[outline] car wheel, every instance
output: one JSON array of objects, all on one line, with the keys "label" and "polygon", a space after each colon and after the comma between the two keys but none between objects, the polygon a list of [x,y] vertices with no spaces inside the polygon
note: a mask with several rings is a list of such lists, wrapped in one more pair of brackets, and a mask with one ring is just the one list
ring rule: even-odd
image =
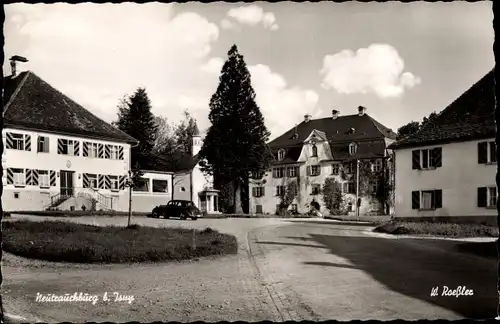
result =
[{"label": "car wheel", "polygon": [[165,212],[163,215],[164,219],[168,219],[169,217]]},{"label": "car wheel", "polygon": [[151,215],[152,218],[159,218],[159,214],[155,211],[153,211]]},{"label": "car wheel", "polygon": [[186,220],[187,219],[187,215],[185,214],[181,214],[180,219],[182,220]]},{"label": "car wheel", "polygon": [[192,217],[190,218],[194,221],[198,219],[198,217]]}]

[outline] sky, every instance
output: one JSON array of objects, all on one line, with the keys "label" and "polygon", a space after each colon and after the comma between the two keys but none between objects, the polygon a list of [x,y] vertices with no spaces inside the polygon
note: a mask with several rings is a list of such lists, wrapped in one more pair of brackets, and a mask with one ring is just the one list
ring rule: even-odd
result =
[{"label": "sky", "polygon": [[[124,96],[131,95],[139,87],[145,87],[151,101],[154,114],[164,116],[174,123],[181,119],[186,108],[197,121],[202,132],[209,128],[209,100],[217,88],[221,68],[231,46],[236,43],[248,66],[256,99],[273,139],[302,121],[306,113],[315,118],[329,117],[333,108],[343,115],[355,114],[359,105],[365,106],[369,115],[395,131],[404,124],[443,109],[494,67],[493,43],[494,39],[492,5],[491,1],[461,2],[370,3],[354,2],[335,3],[331,2],[307,3],[280,2],[228,3],[223,2],[174,4],[152,3],[90,4],[5,4],[4,47],[6,58],[16,55],[28,57],[29,63],[19,63],[18,71],[29,70],[107,122],[116,121],[117,105]],[[4,65],[4,75],[10,75],[10,66],[7,59]]]}]

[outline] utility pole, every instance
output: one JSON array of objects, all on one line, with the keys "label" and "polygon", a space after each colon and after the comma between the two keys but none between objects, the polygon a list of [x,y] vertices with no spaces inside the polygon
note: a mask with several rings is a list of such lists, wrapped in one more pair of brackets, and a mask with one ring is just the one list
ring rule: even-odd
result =
[{"label": "utility pole", "polygon": [[129,227],[131,224],[132,206],[132,173],[129,169],[129,177],[128,181],[129,193],[129,202],[128,219],[128,223],[127,227]]},{"label": "utility pole", "polygon": [[359,196],[359,159],[356,159],[356,202],[355,200],[356,206],[356,215],[358,219],[359,217],[359,202],[358,204]]}]

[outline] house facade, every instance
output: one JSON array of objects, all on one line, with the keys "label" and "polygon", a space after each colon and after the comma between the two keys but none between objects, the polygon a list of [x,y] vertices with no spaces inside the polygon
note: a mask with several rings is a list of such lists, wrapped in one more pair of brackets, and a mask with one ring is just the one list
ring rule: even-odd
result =
[{"label": "house facade", "polygon": [[[251,214],[274,214],[280,208],[280,204],[288,192],[292,192],[288,199],[290,203],[287,209],[293,212],[306,213],[313,207],[326,216],[332,213],[325,203],[322,189],[327,179],[334,179],[340,188],[346,213],[352,215],[356,212],[356,197],[361,198],[358,215],[380,214],[381,204],[373,195],[360,192],[357,183],[357,164],[369,165],[371,172],[384,175],[388,180],[392,176],[389,172],[390,152],[386,147],[395,140],[395,133],[369,116],[364,107],[359,107],[356,115],[340,116],[337,110],[332,110],[332,117],[312,120],[310,115],[306,115],[303,122],[269,143],[274,156],[271,169],[267,172],[252,176],[249,182],[250,204],[249,208]],[[377,187],[380,185],[375,181],[364,187]]]},{"label": "house facade", "polygon": [[4,127],[2,134],[4,149],[2,160],[4,171],[2,179],[4,190],[2,198],[4,209],[8,211],[59,209],[103,209],[126,210],[128,202],[125,198],[125,180],[130,168],[130,149],[136,140],[100,119],[54,88],[30,71],[6,77],[3,96],[4,104]]},{"label": "house facade", "polygon": [[389,147],[394,150],[396,167],[395,178],[395,216],[403,218],[446,218],[481,219],[496,217],[497,213],[496,209],[498,192],[495,179],[497,170],[497,154],[495,140],[495,125],[494,118],[495,104],[494,87],[495,83],[493,70],[491,71],[442,111],[432,123],[415,134],[394,143]]}]

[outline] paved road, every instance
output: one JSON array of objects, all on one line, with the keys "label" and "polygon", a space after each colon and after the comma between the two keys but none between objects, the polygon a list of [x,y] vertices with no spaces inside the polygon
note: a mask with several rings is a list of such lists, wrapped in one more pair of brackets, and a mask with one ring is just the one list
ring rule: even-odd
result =
[{"label": "paved road", "polygon": [[[238,256],[179,263],[146,265],[114,265],[102,266],[53,264],[5,255],[3,263],[4,282],[2,291],[7,309],[28,314],[36,314],[37,318],[48,322],[63,321],[180,321],[262,321],[347,319],[433,319],[490,318],[496,316],[496,260],[455,252],[460,242],[414,239],[389,239],[369,234],[370,228],[365,226],[343,225],[331,221],[262,219],[234,219],[185,221],[136,218],[136,222],[152,226],[210,227],[236,235],[240,243]],[[111,295],[115,291],[125,295],[133,295],[135,299],[131,304],[125,302],[71,303],[40,303],[34,301],[37,293],[50,293],[59,294],[80,292],[102,296],[106,291]],[[464,286],[474,290],[474,295],[457,297],[442,296],[430,297],[431,288],[437,286],[454,288]],[[96,222],[101,225],[126,224],[125,218],[93,218],[83,217],[70,220],[87,223]]]}]

